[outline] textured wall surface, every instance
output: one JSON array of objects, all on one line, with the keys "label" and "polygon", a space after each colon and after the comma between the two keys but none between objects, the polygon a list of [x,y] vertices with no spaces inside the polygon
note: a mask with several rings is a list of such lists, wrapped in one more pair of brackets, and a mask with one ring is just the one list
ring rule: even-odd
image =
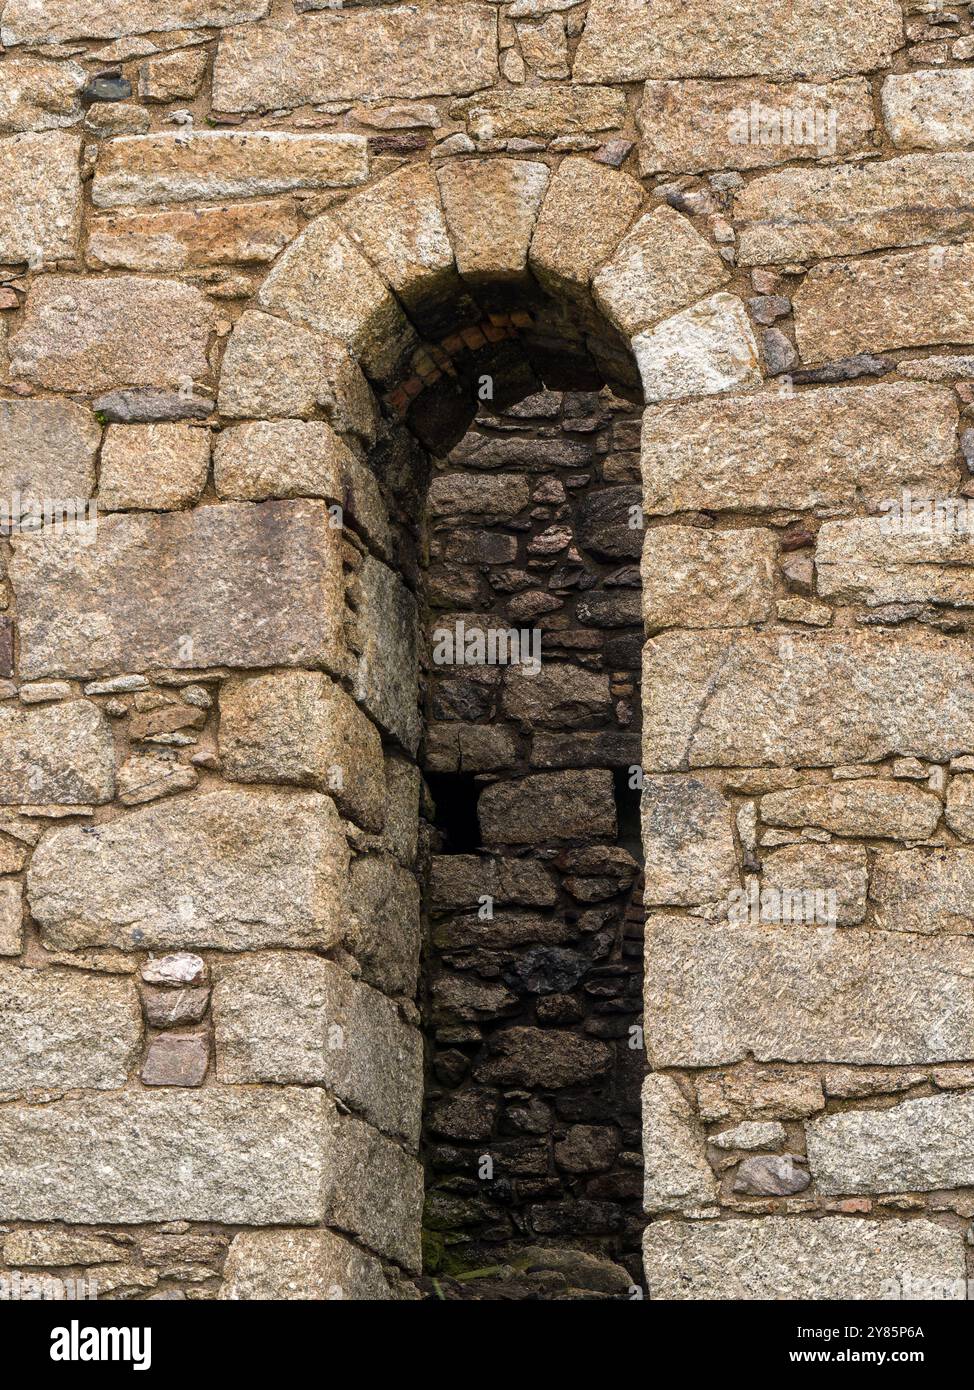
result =
[{"label": "textured wall surface", "polygon": [[[965,1298],[974,1195],[974,580],[974,30],[970,8],[931,0],[619,0],[337,5],[324,0],[8,0],[0,6],[0,487],[4,608],[0,622],[0,1265],[5,1278],[90,1277],[103,1297],[414,1298],[421,1259],[423,1042],[419,972],[434,811],[420,771],[477,774],[482,845],[445,907],[560,857],[569,879],[602,878],[617,829],[605,779],[630,765],[597,701],[635,698],[634,670],[619,648],[559,649],[550,605],[521,610],[543,633],[541,674],[485,670],[496,695],[438,716],[426,612],[438,582],[467,602],[529,523],[536,562],[521,593],[553,593],[546,561],[622,523],[595,484],[627,484],[642,550],[642,759],[646,921],[643,1128],[646,1287],[664,1298]],[[572,1111],[573,1089],[610,1072],[606,1040],[563,1006],[508,1017],[487,959],[437,963],[448,1009],[493,1015],[487,1033],[459,1039],[507,1107],[555,1106],[540,1200],[605,1175],[629,1213],[633,1136],[611,1115]],[[606,420],[646,408],[621,445],[603,432],[577,515],[552,485],[580,461],[551,464],[543,448],[441,466],[480,413],[561,392]],[[526,1245],[576,1249],[549,1287],[570,1297],[599,1290],[598,1237],[571,1219],[519,1230]],[[632,628],[632,582],[576,614],[582,629]],[[437,1214],[440,1236],[466,1221],[460,1190]],[[515,751],[498,763],[497,707],[515,724]],[[475,1157],[506,1162],[492,1126]],[[516,617],[511,596],[483,613]]]}]

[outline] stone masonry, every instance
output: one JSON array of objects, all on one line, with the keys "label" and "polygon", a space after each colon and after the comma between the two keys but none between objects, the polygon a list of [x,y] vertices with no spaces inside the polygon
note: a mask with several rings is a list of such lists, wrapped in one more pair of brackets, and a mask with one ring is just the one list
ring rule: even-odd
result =
[{"label": "stone masonry", "polygon": [[305,0],[0,0],[0,1278],[90,1280],[101,1298],[966,1299],[974,1271],[974,7],[935,0],[524,0],[349,4]]}]

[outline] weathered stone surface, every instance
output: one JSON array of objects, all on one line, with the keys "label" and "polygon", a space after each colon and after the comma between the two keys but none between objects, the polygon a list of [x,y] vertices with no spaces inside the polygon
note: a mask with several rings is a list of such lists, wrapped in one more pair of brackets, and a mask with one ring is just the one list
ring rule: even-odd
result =
[{"label": "weathered stone surface", "polygon": [[903,1101],[890,1109],[848,1110],[814,1119],[806,1128],[810,1164],[819,1190],[825,1194],[917,1191],[974,1186],[974,1092],[961,1095],[943,1095]]},{"label": "weathered stone surface", "polygon": [[362,968],[363,978],[385,994],[414,996],[416,991],[420,948],[420,893],[416,878],[387,854],[357,856],[353,861],[349,877],[346,946]]},{"label": "weathered stone surface", "polygon": [[363,1121],[349,1116],[340,1118],[333,1181],[325,1187],[323,1217],[324,1223],[357,1234],[365,1245],[416,1274],[421,1264],[420,1231],[423,1202],[423,1169],[417,1160]]},{"label": "weathered stone surface", "polygon": [[[925,523],[923,516],[904,515],[901,496],[892,495],[884,517],[865,517],[826,523],[819,529],[815,558],[818,592],[823,598],[866,602],[870,607],[892,602],[927,602],[974,605],[974,537],[971,532],[954,526]],[[957,515],[963,505],[958,497]]]},{"label": "weathered stone surface", "polygon": [[246,782],[291,782],[330,794],[343,814],[375,832],[384,825],[386,793],[381,740],[377,730],[342,689],[322,673],[297,671],[228,679],[221,688],[219,746],[226,777]]},{"label": "weathered stone surface", "polygon": [[463,854],[440,854],[431,857],[430,907],[449,911],[462,907],[476,907],[484,893],[490,896],[498,903],[517,903],[536,906],[554,906],[557,896],[552,878],[542,865],[534,861]]},{"label": "weathered stone surface", "polygon": [[90,223],[86,261],[91,267],[170,272],[241,263],[270,263],[297,235],[301,227],[292,203],[257,201],[237,206],[199,207],[191,210],[173,209],[146,212],[123,210],[94,217]]},{"label": "weathered stone surface", "polygon": [[257,297],[260,307],[338,339],[360,360],[366,371],[380,379],[394,373],[416,339],[396,301],[383,280],[333,218],[324,216],[314,220],[284,254],[265,281]]},{"label": "weathered stone surface", "polygon": [[331,961],[290,952],[271,952],[219,965],[213,997],[218,1080],[232,1085],[265,1082],[321,1085],[386,1132],[404,1137],[414,1147],[418,1145],[423,1084],[423,1055],[421,1035],[401,1021],[397,1007],[374,989],[355,980]]},{"label": "weathered stone surface", "polygon": [[594,82],[694,76],[732,77],[756,74],[771,77],[793,77],[813,73],[825,77],[869,70],[888,63],[902,40],[902,14],[896,0],[878,0],[865,11],[852,0],[772,0],[754,9],[735,0],[664,0],[649,11],[641,0],[595,0],[589,12],[573,70],[576,82]]},{"label": "weathered stone surface", "polygon": [[647,777],[643,783],[642,822],[647,904],[691,905],[726,897],[729,891],[738,886],[739,877],[729,804],[719,792],[692,777]]},{"label": "weathered stone surface", "polygon": [[203,1083],[209,1065],[209,1039],[206,1030],[177,1034],[164,1034],[150,1041],[140,1077],[144,1086],[168,1086],[197,1087]]},{"label": "weathered stone surface", "polygon": [[356,614],[356,642],[360,653],[353,692],[355,697],[382,728],[397,738],[407,752],[414,754],[420,738],[420,720],[418,704],[418,619],[415,599],[395,572],[370,556],[366,556],[356,575],[359,585],[359,601]]},{"label": "weathered stone surface", "polygon": [[738,1167],[733,1183],[733,1191],[756,1196],[788,1196],[804,1191],[809,1185],[811,1180],[808,1171],[799,1165],[794,1154],[779,1155],[759,1155],[745,1159]]},{"label": "weathered stone surface", "polygon": [[877,855],[869,893],[877,905],[878,922],[887,931],[974,935],[974,850],[948,848],[944,849],[883,850]]},{"label": "weathered stone surface", "polygon": [[169,422],[192,419],[206,419],[214,409],[214,402],[209,396],[179,389],[172,391],[149,388],[116,389],[97,397],[92,403],[93,410],[107,422],[124,424]]},{"label": "weathered stone surface", "polygon": [[795,160],[857,153],[866,147],[875,124],[870,91],[864,79],[847,79],[831,83],[770,83],[757,79],[729,81],[647,81],[637,116],[641,137],[639,148],[640,171],[644,176],[661,172],[703,172],[712,170],[760,168]]},{"label": "weathered stone surface", "polygon": [[497,77],[496,20],[492,6],[462,3],[447,10],[401,6],[346,11],[230,30],[222,37],[214,70],[213,105],[220,111],[246,111],[299,106],[309,103],[373,97],[378,91],[386,99],[468,93],[493,84]]},{"label": "weathered stone surface", "polygon": [[150,957],[140,970],[143,981],[156,985],[175,988],[199,983],[206,978],[206,965],[201,957],[191,952],[177,952],[156,958]]},{"label": "weathered stone surface", "polygon": [[809,926],[764,928],[705,924],[660,916],[647,923],[646,986],[647,1048],[652,1066],[711,1066],[741,1059],[751,1052],[757,1060],[818,1061],[894,1065],[967,1058],[974,1019],[974,950],[971,942],[948,937],[908,937],[899,933]]},{"label": "weathered stone surface", "polygon": [[610,772],[592,770],[533,774],[517,781],[495,783],[483,791],[477,804],[482,837],[487,844],[533,844],[541,840],[587,838],[591,836],[613,837],[616,832],[616,813]]},{"label": "weathered stone surface", "polygon": [[111,801],[115,791],[115,761],[113,740],[109,724],[99,707],[87,700],[73,699],[62,704],[24,709],[6,704],[0,707],[0,804],[32,806],[45,805],[94,805]]},{"label": "weathered stone surface", "polygon": [[628,337],[653,325],[719,288],[729,277],[729,271],[710,244],[699,235],[688,220],[669,207],[660,207],[639,218],[608,262],[598,271],[593,280],[595,300],[612,322]]},{"label": "weathered stone surface", "polygon": [[856,925],[865,918],[868,871],[866,851],[862,845],[820,844],[801,844],[782,848],[764,856],[761,880],[763,910],[768,889],[780,895],[782,917],[778,920],[805,922],[809,925]]},{"label": "weathered stone surface", "polygon": [[512,668],[506,673],[501,701],[503,713],[530,729],[542,726],[564,728],[587,723],[594,716],[608,713],[611,707],[610,681],[604,672],[593,672],[572,664],[548,662],[535,675],[523,668]]},{"label": "weathered stone surface", "polygon": [[629,175],[584,158],[570,157],[562,162],[553,176],[543,203],[530,247],[531,268],[541,283],[557,291],[563,287],[587,288],[595,271],[614,251],[636,216],[643,202],[644,192],[638,182]]},{"label": "weathered stone surface", "polygon": [[655,1072],[645,1078],[642,1090],[644,1184],[644,1209],[650,1213],[687,1210],[714,1203],[717,1198],[717,1182],[706,1158],[703,1131],[690,1106],[676,1082],[670,1077]]},{"label": "weathered stone surface", "polygon": [[180,1219],[246,1224],[315,1223],[322,1219],[323,1194],[334,1180],[342,1158],[334,1105],[322,1091],[297,1087],[249,1089],[208,1087],[192,1093],[128,1091],[62,1100],[43,1106],[4,1106],[0,1112],[0,1209],[7,1220],[131,1223]]},{"label": "weathered stone surface", "polygon": [[47,274],[34,281],[28,295],[23,325],[10,341],[12,375],[55,391],[97,392],[120,386],[176,387],[208,373],[207,346],[213,323],[213,308],[198,288],[174,281],[126,276],[103,278]]},{"label": "weathered stone surface", "polygon": [[28,262],[34,268],[46,262],[74,256],[80,230],[81,188],[79,165],[80,142],[77,136],[63,132],[54,131],[46,133],[24,133],[0,140],[0,260],[6,263]]},{"label": "weathered stone surface", "polygon": [[[201,132],[185,135],[155,134],[118,138],[101,147],[92,193],[96,208],[274,194],[302,188],[323,188],[361,184],[369,175],[366,137],[349,134],[297,134],[269,131]],[[245,209],[224,209],[225,226],[233,215],[247,216]]]},{"label": "weathered stone surface", "polygon": [[959,1234],[927,1220],[877,1222],[845,1217],[826,1217],[816,1221],[770,1216],[757,1220],[685,1223],[670,1220],[650,1225],[643,1240],[650,1297],[667,1300],[869,1300],[906,1298],[926,1300],[965,1299],[965,1253]]},{"label": "weathered stone surface", "polygon": [[753,1149],[777,1147],[786,1141],[786,1132],[784,1127],[779,1121],[746,1121],[727,1130],[708,1136],[708,1142],[723,1150]]},{"label": "weathered stone surface", "polygon": [[812,268],[794,299],[796,335],[803,362],[810,364],[850,356],[858,352],[971,341],[974,337],[974,246],[933,246],[917,251],[897,253],[861,262],[832,262]]},{"label": "weathered stone surface", "polygon": [[325,504],[301,501],[222,505],[150,516],[116,515],[100,518],[96,544],[86,545],[74,535],[52,537],[40,532],[16,538],[11,572],[20,610],[21,677],[28,680],[45,676],[92,676],[142,670],[155,665],[188,669],[214,666],[337,665],[340,651],[341,585],[339,533],[329,528]]},{"label": "weathered stone surface", "polygon": [[527,1027],[512,1027],[493,1033],[488,1044],[488,1055],[474,1070],[478,1080],[501,1086],[534,1086],[546,1089],[559,1089],[566,1086],[590,1083],[605,1074],[611,1066],[612,1052],[606,1044],[562,1030]]},{"label": "weathered stone surface", "polygon": [[665,770],[716,765],[746,767],[845,764],[873,761],[893,753],[942,761],[970,747],[974,700],[974,655],[967,646],[943,636],[863,633],[782,634],[730,633],[663,634],[646,645],[644,666],[645,766]]},{"label": "weathered stone surface", "polygon": [[746,1065],[728,1071],[699,1075],[696,1082],[697,1106],[701,1118],[707,1121],[725,1120],[741,1114],[773,1116],[777,1119],[799,1119],[824,1109],[825,1101],[821,1080],[815,1075],[792,1068],[757,1068]]},{"label": "weathered stone surface", "polygon": [[714,394],[761,385],[763,381],[757,344],[742,301],[734,295],[720,292],[665,320],[652,330],[638,333],[632,341],[646,402]]},{"label": "weathered stone surface", "polygon": [[189,505],[198,500],[206,484],[210,458],[210,431],[179,423],[109,425],[102,448],[98,499],[99,507],[104,510],[137,509],[173,509]]},{"label": "weathered stone surface", "polygon": [[19,956],[23,946],[23,921],[22,888],[19,882],[5,880],[0,883],[0,956]]},{"label": "weathered stone surface", "polygon": [[49,945],[66,949],[108,944],[127,950],[196,948],[249,949],[273,945],[330,947],[341,939],[348,854],[337,814],[330,799],[311,793],[258,792],[221,790],[144,807],[97,826],[52,829],[35,850],[27,885],[31,910]]},{"label": "weathered stone surface", "polygon": [[354,432],[368,442],[375,442],[377,407],[367,382],[341,342],[258,311],[248,310],[239,318],[224,355],[218,404],[222,414],[237,417],[309,417],[320,407],[336,430]]},{"label": "weathered stone surface", "polygon": [[167,0],[163,6],[156,0],[129,0],[121,10],[115,0],[9,0],[3,12],[2,42],[7,46],[25,43],[53,43],[82,38],[112,38],[148,32],[177,30],[194,26],[217,26],[263,19],[269,8],[269,0]]},{"label": "weathered stone surface", "polygon": [[851,502],[861,495],[880,502],[907,487],[948,496],[954,489],[955,405],[943,387],[906,383],[842,388],[828,387],[789,396],[768,393],[654,407],[644,414],[642,464],[646,509],[649,514],[699,509],[734,510],[805,508]]},{"label": "weathered stone surface", "polygon": [[133,984],[128,980],[55,969],[41,971],[0,964],[0,1091],[9,1092],[48,1087],[65,1089],[87,1087],[110,1089],[124,1086],[136,1062],[141,1046],[141,1012]]},{"label": "weathered stone surface", "polygon": [[144,986],[141,992],[146,1019],[150,1026],[157,1028],[181,1027],[201,1021],[207,1009],[210,997],[209,987],[171,989],[149,986]]},{"label": "weathered stone surface", "polygon": [[817,169],[789,169],[753,180],[735,201],[735,219],[740,225],[739,257],[743,264],[762,264],[857,253],[899,245],[914,245],[956,238],[974,231],[974,155],[967,153],[904,156],[890,160]]},{"label": "weathered stone surface", "polygon": [[140,96],[147,102],[167,103],[182,98],[194,98],[199,92],[207,72],[209,56],[204,49],[187,49],[149,59],[139,66],[137,89]]},{"label": "weathered stone surface", "polygon": [[67,1231],[36,1229],[23,1229],[12,1232],[4,1239],[3,1258],[6,1264],[31,1267],[87,1265],[118,1262],[124,1258],[124,1248],[107,1239],[90,1235],[82,1231]]},{"label": "weathered stone surface", "polygon": [[974,775],[959,775],[951,778],[948,788],[945,816],[947,824],[962,840],[974,840]]},{"label": "weathered stone surface", "polygon": [[491,475],[480,475],[464,472],[437,474],[431,481],[427,496],[427,507],[430,515],[435,517],[460,515],[512,517],[527,507],[531,500],[531,481],[526,475],[514,473],[499,473]]},{"label": "weathered stone surface", "polygon": [[238,1233],[231,1242],[219,1295],[220,1300],[251,1300],[376,1301],[389,1299],[391,1294],[380,1263],[334,1233],[324,1230],[278,1229]]},{"label": "weathered stone surface", "polygon": [[886,779],[864,778],[819,786],[815,785],[774,792],[761,798],[761,818],[767,824],[799,828],[811,826],[839,835],[900,839],[923,839],[933,834],[943,809],[939,798],[912,785]]},{"label": "weathered stone surface", "polygon": [[525,277],[529,245],[550,175],[547,165],[529,161],[503,159],[482,161],[460,161],[439,169],[437,175],[444,212],[460,273],[471,282],[496,279],[520,279]]},{"label": "weathered stone surface", "polygon": [[51,62],[40,58],[7,56],[4,61],[4,84],[0,94],[0,128],[2,132],[40,131],[74,125],[82,118],[80,94],[86,80],[85,70],[74,62]]},{"label": "weathered stone surface", "polygon": [[24,504],[31,501],[83,499],[90,498],[95,482],[95,457],[101,437],[99,426],[89,410],[68,401],[28,401],[4,400],[0,405],[0,494],[12,513],[16,494]]},{"label": "weathered stone surface", "polygon": [[198,775],[194,769],[175,760],[172,753],[167,750],[158,753],[136,754],[129,757],[118,771],[118,796],[123,805],[136,805],[181,791],[194,789],[198,782]]},{"label": "weathered stone surface", "polygon": [[974,143],[974,72],[969,67],[943,71],[929,70],[888,75],[883,81],[881,98],[884,121],[893,144],[901,148],[939,150]]},{"label": "weathered stone surface", "polygon": [[773,531],[756,528],[722,531],[683,526],[661,526],[646,531],[641,568],[644,617],[648,633],[668,627],[724,627],[749,625],[767,620],[772,615],[774,600],[774,568],[777,550]]},{"label": "weathered stone surface", "polygon": [[259,421],[233,426],[219,433],[214,452],[214,484],[219,496],[236,500],[258,501],[273,497],[316,497],[339,503],[343,496],[343,464],[349,450],[329,424],[321,421],[282,420],[278,421]]},{"label": "weathered stone surface", "polygon": [[570,86],[546,82],[539,86],[495,88],[455,104],[453,114],[465,116],[470,134],[476,139],[485,141],[535,137],[546,138],[620,128],[626,122],[625,94],[613,88],[596,86]]}]

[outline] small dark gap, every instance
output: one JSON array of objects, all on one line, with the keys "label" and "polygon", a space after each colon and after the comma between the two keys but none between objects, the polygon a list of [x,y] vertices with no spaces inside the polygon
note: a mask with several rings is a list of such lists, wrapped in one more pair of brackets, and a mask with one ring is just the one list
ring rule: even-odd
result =
[{"label": "small dark gap", "polygon": [[442,841],[438,852],[442,854],[467,854],[476,852],[480,847],[480,833],[477,812],[477,798],[481,789],[474,774],[460,773],[440,773],[426,771],[425,777],[434,805],[433,824],[440,833]]}]

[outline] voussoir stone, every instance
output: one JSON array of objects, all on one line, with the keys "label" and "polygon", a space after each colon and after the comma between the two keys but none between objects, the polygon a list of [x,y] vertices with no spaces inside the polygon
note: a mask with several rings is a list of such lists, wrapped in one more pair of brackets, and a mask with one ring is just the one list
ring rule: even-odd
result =
[{"label": "voussoir stone", "polygon": [[878,1222],[846,1217],[827,1217],[817,1220],[767,1216],[759,1220],[745,1219],[688,1223],[669,1220],[651,1224],[644,1235],[644,1252],[650,1297],[666,1300],[864,1300],[895,1299],[950,1300],[967,1298],[963,1241],[956,1232],[926,1219]]},{"label": "voussoir stone", "polygon": [[218,1298],[225,1301],[314,1300],[386,1301],[392,1296],[379,1261],[331,1231],[296,1228],[241,1232],[232,1238]]},{"label": "voussoir stone", "polygon": [[462,3],[448,7],[390,6],[295,18],[230,30],[221,37],[214,70],[213,105],[220,111],[251,111],[374,97],[377,92],[387,99],[463,94],[493,85],[497,77],[496,18],[492,5]]},{"label": "voussoir stone", "polygon": [[958,848],[919,848],[901,851],[883,850],[876,856],[870,887],[870,895],[877,905],[877,920],[884,930],[923,933],[945,933],[974,935],[974,849]]},{"label": "voussoir stone", "polygon": [[293,1083],[322,1085],[385,1132],[404,1137],[414,1147],[418,1144],[423,1083],[423,1052],[421,1035],[402,1021],[396,1006],[377,991],[351,977],[333,962],[292,952],[268,952],[218,965],[213,1000],[218,1080],[228,1084]]},{"label": "voussoir stone", "polygon": [[530,247],[530,266],[540,282],[556,290],[564,286],[586,288],[596,270],[615,250],[643,203],[644,192],[640,184],[629,175],[581,157],[569,157],[560,164],[549,185]]},{"label": "voussoir stone", "polygon": [[761,818],[766,824],[798,828],[812,826],[839,835],[900,839],[923,839],[934,833],[943,808],[939,798],[913,785],[887,779],[864,778],[819,786],[815,785],[774,792],[762,797],[760,805]]},{"label": "voussoir stone", "polygon": [[647,767],[666,771],[689,767],[814,766],[868,762],[894,754],[944,761],[971,748],[974,713],[974,649],[958,640],[931,634],[832,633],[784,634],[750,632],[662,633],[647,644],[644,657],[644,753]]},{"label": "voussoir stone", "polygon": [[207,347],[214,320],[212,305],[198,288],[176,281],[128,276],[104,278],[47,274],[35,280],[29,290],[23,325],[10,341],[12,375],[52,390],[93,393],[121,386],[177,387],[208,374]]},{"label": "voussoir stone", "polygon": [[919,1191],[974,1186],[974,1092],[961,1095],[943,1095],[903,1101],[889,1109],[847,1110],[811,1120],[807,1127],[808,1158],[818,1189],[825,1194]]},{"label": "voussoir stone", "polygon": [[353,691],[355,698],[382,729],[396,737],[407,752],[416,753],[421,731],[418,698],[418,612],[415,598],[395,571],[371,556],[366,556],[356,575],[359,585],[359,600],[356,629],[356,649],[359,653]]},{"label": "voussoir stone", "polygon": [[867,147],[875,122],[869,86],[864,79],[846,79],[832,83],[769,83],[757,78],[726,81],[647,81],[638,111],[640,172],[645,176],[662,172],[704,172],[712,170],[761,168],[798,159],[815,159],[835,154],[848,155]]},{"label": "voussoir stone", "polygon": [[292,202],[256,201],[239,205],[202,206],[192,209],[170,208],[148,211],[123,209],[93,217],[88,228],[87,262],[90,267],[172,272],[224,265],[271,262],[302,229]]},{"label": "voussoir stone", "polygon": [[953,240],[974,231],[974,153],[915,154],[889,160],[811,169],[786,169],[751,181],[735,200],[734,216],[740,230],[739,254],[742,264],[761,264],[859,253],[887,247]]},{"label": "voussoir stone", "polygon": [[232,780],[268,783],[291,782],[330,794],[342,812],[371,831],[383,829],[386,795],[381,737],[348,694],[323,673],[296,671],[228,679],[221,688],[219,744],[225,775]]},{"label": "voussoir stone", "polygon": [[4,61],[4,84],[0,92],[0,128],[1,132],[41,131],[74,125],[82,118],[80,95],[87,78],[85,70],[74,62],[56,62],[34,57],[16,57],[7,55]]},{"label": "voussoir stone", "polygon": [[682,776],[646,777],[643,784],[643,842],[645,854],[646,903],[658,904],[691,905],[725,897],[737,885],[739,877],[729,804],[718,791],[695,778]]},{"label": "voussoir stone", "polygon": [[116,1088],[124,1085],[138,1060],[142,1039],[141,1010],[136,992],[130,980],[69,970],[35,970],[0,964],[0,1091],[8,1092],[42,1088]]},{"label": "voussoir stone", "polygon": [[[828,522],[819,529],[815,557],[818,594],[823,598],[864,602],[871,607],[893,602],[932,602],[968,606],[974,603],[974,535],[968,530],[950,526],[923,525],[922,520],[903,513],[902,498],[889,499],[898,513],[887,505],[887,515]],[[957,514],[967,504],[964,498],[957,498]]]},{"label": "voussoir stone", "polygon": [[294,190],[345,186],[364,182],[369,173],[366,137],[349,134],[295,134],[271,131],[204,132],[189,135],[153,134],[121,137],[106,143],[100,150],[92,191],[93,204],[99,208],[273,194]]},{"label": "voussoir stone", "polygon": [[774,567],[778,548],[773,531],[760,528],[720,531],[684,526],[660,526],[646,531],[641,568],[644,619],[648,633],[668,627],[719,627],[744,626],[764,621],[772,617],[774,602]]},{"label": "voussoir stone", "polygon": [[335,946],[342,936],[348,850],[332,800],[316,793],[222,790],[144,806],[97,826],[56,828],[35,849],[28,884],[28,901],[48,945],[60,950],[107,945],[129,950],[177,950],[209,946],[230,950],[274,946]]},{"label": "voussoir stone", "polygon": [[100,518],[95,544],[75,535],[24,534],[15,538],[16,555],[9,568],[18,600],[22,679],[50,676],[96,676],[143,670],[153,666],[188,669],[216,666],[339,665],[341,650],[342,579],[339,532],[331,528],[324,502],[283,501],[198,507],[190,511],[152,514],[113,514]]},{"label": "voussoir stone", "polygon": [[868,70],[888,64],[902,41],[902,12],[897,0],[877,0],[865,10],[853,0],[770,0],[753,7],[738,0],[661,0],[648,11],[644,0],[596,0],[590,8],[573,67],[576,82],[623,82],[647,78],[767,76],[792,77],[810,73],[827,77]]},{"label": "voussoir stone", "polygon": [[314,497],[340,502],[343,496],[343,466],[349,450],[330,425],[323,421],[278,420],[251,422],[232,426],[219,434],[214,451],[214,484],[218,495],[232,500],[261,501],[269,498]]},{"label": "voussoir stone", "polygon": [[929,246],[918,251],[900,252],[865,261],[830,262],[813,268],[794,297],[796,337],[803,362],[810,365],[870,351],[974,341],[974,244],[955,246]]},{"label": "voussoir stone", "polygon": [[477,808],[484,842],[496,844],[534,844],[547,839],[583,839],[593,836],[615,837],[617,825],[611,773],[596,769],[533,774],[515,781],[494,783],[481,793]]},{"label": "voussoir stone", "polygon": [[706,1159],[703,1129],[675,1080],[658,1072],[645,1077],[642,1091],[643,1152],[644,1162],[644,1209],[650,1213],[677,1211],[714,1204],[717,1199],[717,1181]]},{"label": "voussoir stone", "polygon": [[719,292],[664,320],[652,329],[636,334],[632,342],[647,404],[661,400],[716,394],[763,385],[758,348],[743,302],[735,295]]},{"label": "voussoir stone", "polygon": [[56,43],[75,39],[112,38],[149,32],[178,30],[195,26],[219,26],[259,20],[268,14],[270,0],[164,0],[129,0],[121,9],[116,0],[10,0],[3,11],[2,42],[7,46],[25,43]]},{"label": "voussoir stone", "polygon": [[526,272],[528,248],[550,177],[548,167],[541,163],[522,160],[499,159],[450,163],[436,172],[444,211],[460,274],[471,281],[522,278]]},{"label": "voussoir stone", "polygon": [[618,129],[624,125],[626,117],[625,93],[611,87],[566,85],[547,81],[536,87],[493,88],[454,104],[452,114],[465,117],[471,136],[480,141],[519,138],[545,138]]},{"label": "voussoir stone", "polygon": [[95,484],[95,458],[101,436],[100,428],[92,412],[69,401],[50,400],[28,401],[6,400],[0,402],[0,492],[12,514],[16,495],[23,504],[33,499],[83,500],[90,497]]},{"label": "voussoir stone", "polygon": [[132,1223],[181,1219],[241,1224],[316,1223],[322,1219],[323,1196],[339,1166],[341,1142],[333,1103],[322,1090],[299,1087],[234,1088],[208,1087],[197,1090],[119,1091],[105,1096],[88,1095],[43,1105],[4,1106],[0,1112],[0,1211],[7,1220]]},{"label": "voussoir stone", "polygon": [[931,70],[892,74],[884,78],[881,97],[884,120],[892,141],[898,148],[940,150],[974,143],[974,69],[957,68],[943,71]]},{"label": "voussoir stone", "polygon": [[7,704],[0,707],[0,804],[32,806],[49,804],[62,805],[94,805],[111,801],[115,788],[115,759],[113,738],[108,721],[98,706],[86,700],[74,699],[53,705],[23,709]]},{"label": "voussoir stone", "polygon": [[649,1059],[654,1066],[718,1066],[752,1054],[759,1061],[829,1061],[856,1064],[903,1065],[968,1057],[974,1016],[974,942],[956,937],[922,937],[893,932],[811,925],[762,927],[703,923],[658,915],[646,923],[646,1034]]},{"label": "voussoir stone", "polygon": [[49,261],[71,258],[76,254],[81,218],[80,139],[75,135],[59,131],[21,133],[0,140],[0,261],[7,263],[27,262],[34,269]]},{"label": "voussoir stone", "polygon": [[860,495],[878,502],[907,487],[948,496],[956,488],[955,451],[956,408],[950,393],[941,387],[909,382],[845,388],[827,387],[788,396],[766,393],[652,407],[643,415],[642,464],[645,509],[650,515],[697,509],[750,511],[757,509],[808,508],[852,502]]}]

